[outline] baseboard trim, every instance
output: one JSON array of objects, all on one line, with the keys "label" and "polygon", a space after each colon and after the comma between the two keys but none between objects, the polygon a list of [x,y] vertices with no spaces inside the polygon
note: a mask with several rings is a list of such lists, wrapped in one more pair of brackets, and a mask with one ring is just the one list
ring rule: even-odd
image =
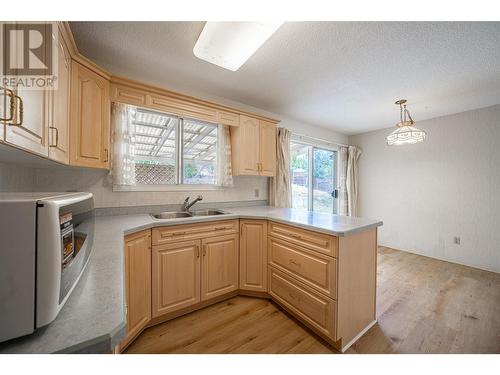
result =
[{"label": "baseboard trim", "polygon": [[370,323],[359,333],[349,342],[344,346],[342,346],[341,351],[343,353],[348,349],[360,338],[372,327],[377,323],[377,320],[375,319]]},{"label": "baseboard trim", "polygon": [[271,297],[267,292],[257,291],[244,290],[240,289],[238,294],[242,296],[252,297],[259,298],[267,299],[271,299]]}]

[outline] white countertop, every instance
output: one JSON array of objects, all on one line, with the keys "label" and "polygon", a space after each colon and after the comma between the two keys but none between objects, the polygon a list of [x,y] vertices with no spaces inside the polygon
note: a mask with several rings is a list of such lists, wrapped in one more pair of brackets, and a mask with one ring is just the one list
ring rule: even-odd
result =
[{"label": "white countertop", "polygon": [[94,244],[92,254],[86,269],[75,289],[56,319],[50,324],[32,334],[0,344],[0,353],[34,353],[79,352],[89,353],[110,352],[125,335],[126,327],[124,288],[124,235],[154,227],[240,218],[259,219],[266,219],[337,236],[343,236],[382,225],[381,221],[288,209],[265,206],[223,208],[230,214],[212,216],[162,220],[157,220],[146,214],[107,216],[96,217]]}]

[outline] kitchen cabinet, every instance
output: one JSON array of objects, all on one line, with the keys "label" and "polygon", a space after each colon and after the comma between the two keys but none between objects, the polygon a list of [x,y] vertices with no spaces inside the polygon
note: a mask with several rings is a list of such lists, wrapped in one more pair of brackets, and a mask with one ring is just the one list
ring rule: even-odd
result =
[{"label": "kitchen cabinet", "polygon": [[267,292],[267,220],[240,220],[240,289],[249,291],[262,292]]},{"label": "kitchen cabinet", "polygon": [[[345,351],[359,336],[376,322],[376,274],[377,228],[370,228],[338,237],[333,235],[265,219],[227,219],[190,224],[156,227],[141,234],[126,236],[127,302],[128,306],[129,340],[148,325],[156,324],[209,305],[239,293],[270,298],[339,350]],[[148,272],[148,248],[150,253],[150,269]]]},{"label": "kitchen cabinet", "polygon": [[259,120],[259,155],[260,169],[259,174],[263,176],[274,176],[276,172],[276,128],[275,124],[267,121]]},{"label": "kitchen cabinet", "polygon": [[200,248],[201,244],[200,240],[192,240],[153,246],[152,257],[152,301],[153,317],[157,317],[170,312],[193,305],[200,302]]},{"label": "kitchen cabinet", "polygon": [[[15,102],[14,118],[5,127],[5,141],[15,146],[33,153],[48,157],[48,127],[49,105],[49,98],[50,94],[48,89],[38,89],[26,87],[20,85],[15,87],[6,87],[13,91],[19,98]],[[50,29],[48,26],[39,32],[44,33],[43,38],[51,38]],[[42,60],[45,61],[47,55],[52,52],[45,48],[41,52],[43,55]],[[17,66],[24,66],[23,62]]]},{"label": "kitchen cabinet", "polygon": [[303,321],[314,330],[333,340],[336,339],[335,323],[336,323],[336,301],[326,297],[296,280],[290,277],[276,269],[272,268],[269,271],[269,292],[272,298]]},{"label": "kitchen cabinet", "polygon": [[70,119],[70,165],[98,168],[109,168],[110,148],[110,117],[109,80],[92,70],[73,60],[71,67]]},{"label": "kitchen cabinet", "polygon": [[257,115],[226,106],[161,88],[148,85],[135,81],[120,77],[113,76],[111,79],[111,101],[116,102],[133,105],[164,112],[177,116],[190,118],[235,127],[240,126],[240,121],[250,119],[258,122],[261,120],[266,123],[275,124],[279,121],[270,118]]},{"label": "kitchen cabinet", "polygon": [[201,290],[201,300],[204,301],[234,291],[238,289],[238,283],[239,239],[237,233],[232,235],[220,236],[204,239],[202,241],[202,268],[201,273],[202,277]]},{"label": "kitchen cabinet", "polygon": [[49,144],[48,155],[50,159],[66,164],[69,164],[69,125],[70,121],[69,117],[70,97],[71,59],[67,43],[62,36],[62,34],[57,28],[58,37],[54,37],[54,48],[58,49],[57,57],[58,75],[58,86],[56,90],[50,91],[49,110],[49,114],[48,119],[49,123],[48,130]]},{"label": "kitchen cabinet", "polygon": [[269,264],[299,280],[305,284],[314,288],[332,298],[336,298],[337,259],[327,256],[283,240],[270,237],[268,246],[269,252]]},{"label": "kitchen cabinet", "polygon": [[154,318],[170,313],[231,292],[238,289],[239,273],[239,254],[238,220],[226,220],[206,223],[179,225],[155,228],[152,232],[152,313]]},{"label": "kitchen cabinet", "polygon": [[[48,112],[49,90],[30,90],[19,87],[13,89],[14,93],[21,99],[16,101],[13,120],[5,125],[5,141],[15,146],[43,156],[48,156]],[[22,99],[22,106],[19,104]]]},{"label": "kitchen cabinet", "polygon": [[127,334],[121,345],[126,345],[134,338],[138,335],[151,319],[151,230],[146,230],[141,232],[130,235],[125,238],[125,275],[126,293],[127,315]]},{"label": "kitchen cabinet", "polygon": [[274,123],[243,115],[240,115],[239,127],[231,127],[232,163],[233,175],[250,175],[275,176],[276,150],[276,128]]},{"label": "kitchen cabinet", "polygon": [[222,111],[218,111],[218,118],[217,122],[220,124],[230,126],[239,126],[239,114],[230,112]]}]

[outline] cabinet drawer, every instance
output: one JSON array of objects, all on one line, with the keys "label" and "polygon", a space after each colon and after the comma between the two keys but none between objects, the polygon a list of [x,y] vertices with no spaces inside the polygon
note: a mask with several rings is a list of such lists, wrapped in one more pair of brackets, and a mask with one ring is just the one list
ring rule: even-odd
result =
[{"label": "cabinet drawer", "polygon": [[336,299],[336,278],[337,262],[335,258],[325,256],[296,245],[291,244],[286,241],[273,238],[269,238],[268,242],[269,254],[269,261],[271,265],[292,276],[332,298]]},{"label": "cabinet drawer", "polygon": [[288,309],[312,328],[335,341],[336,302],[332,299],[323,296],[312,289],[299,282],[294,280],[285,274],[270,266],[269,271],[269,293],[276,301]]},{"label": "cabinet drawer", "polygon": [[238,220],[228,220],[226,221],[217,221],[206,223],[195,224],[179,225],[155,228],[151,231],[153,236],[152,241],[152,245],[158,245],[180,241],[204,238],[214,236],[237,233],[238,231]]},{"label": "cabinet drawer", "polygon": [[338,238],[334,236],[306,230],[282,224],[271,222],[269,222],[269,234],[274,237],[286,240],[291,242],[333,257],[338,257]]}]

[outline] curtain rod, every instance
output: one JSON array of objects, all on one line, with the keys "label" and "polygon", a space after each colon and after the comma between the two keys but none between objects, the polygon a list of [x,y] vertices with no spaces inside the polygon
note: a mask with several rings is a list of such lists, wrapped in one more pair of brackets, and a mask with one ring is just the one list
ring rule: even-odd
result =
[{"label": "curtain rod", "polygon": [[349,147],[349,145],[336,142],[330,141],[324,139],[313,137],[306,135],[301,134],[293,132],[292,131],[292,136],[295,136],[300,138],[304,138],[312,140],[314,140],[322,142],[329,144],[345,147]]}]

